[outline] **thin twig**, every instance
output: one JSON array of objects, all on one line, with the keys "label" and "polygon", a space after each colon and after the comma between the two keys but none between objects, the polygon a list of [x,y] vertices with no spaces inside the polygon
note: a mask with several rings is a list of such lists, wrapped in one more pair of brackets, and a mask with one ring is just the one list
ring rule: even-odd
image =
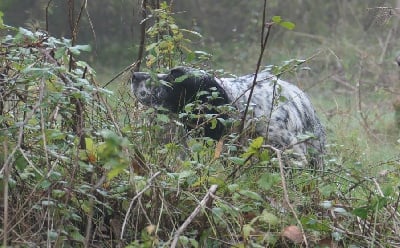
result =
[{"label": "thin twig", "polygon": [[106,87],[120,76],[126,72],[136,68],[139,61],[137,61],[132,64],[126,67],[122,70],[115,76],[105,84],[101,87],[104,88]]},{"label": "thin twig", "polygon": [[45,9],[45,18],[46,32],[49,32],[49,28],[48,15],[48,10],[50,6],[50,5],[53,0],[49,0]]},{"label": "thin twig", "polygon": [[371,129],[368,122],[368,117],[363,110],[362,105],[362,101],[361,82],[361,76],[363,68],[362,58],[360,61],[360,67],[357,82],[356,86],[357,90],[357,95],[358,105],[357,103],[358,112],[361,118],[361,124],[367,132],[367,134],[374,138],[376,140],[380,140],[380,139]]},{"label": "thin twig", "polygon": [[139,71],[144,53],[145,48],[146,36],[146,32],[147,14],[146,10],[147,6],[147,0],[142,0],[141,8],[142,20],[140,24],[141,27],[140,32],[141,36],[140,37],[140,41],[139,45],[138,56],[135,64],[134,71]]},{"label": "thin twig", "polygon": [[[23,141],[24,131],[25,126],[40,106],[43,100],[44,96],[44,91],[43,84],[41,84],[39,90],[39,96],[38,100],[31,110],[28,114],[24,114],[24,119],[19,129],[18,138],[17,142],[10,154],[6,153],[4,157],[5,161],[1,170],[0,169],[0,174],[4,174],[4,196],[7,196],[3,201],[8,201],[8,183],[8,179],[7,179],[11,164],[15,161],[15,154],[21,147]],[[9,228],[4,228],[3,241],[7,243],[7,235],[14,227]],[[4,214],[8,217],[8,203],[3,206],[7,209]],[[3,225],[6,227],[8,219],[6,217],[4,220],[5,224]]]},{"label": "thin twig", "polygon": [[161,174],[160,170],[159,172],[158,170],[152,177],[148,179],[146,187],[144,188],[138,193],[133,197],[131,201],[128,209],[125,216],[123,224],[121,230],[120,238],[122,241],[125,230],[128,219],[129,216],[134,203],[136,200],[138,198],[151,187],[152,184],[151,183],[155,178]]},{"label": "thin twig", "polygon": [[282,156],[281,158],[282,151],[272,146],[270,148],[276,153],[279,165],[283,192],[284,199],[286,203],[290,209],[297,222],[300,229],[302,233],[304,243],[305,247],[308,247],[307,237],[306,236],[302,225],[301,222],[298,217],[294,208],[290,202],[288,191],[286,185],[287,185],[286,182],[284,168],[282,161]]},{"label": "thin twig", "polygon": [[[9,182],[10,166],[6,164],[4,164],[3,169],[4,169],[3,180],[3,206],[4,210],[3,215],[3,226],[4,230],[3,243],[3,247],[7,247],[8,239],[8,211],[8,192]],[[4,136],[3,148],[3,152],[5,159],[8,155],[8,140],[7,135]]]},{"label": "thin twig", "polygon": [[217,189],[218,185],[211,185],[207,193],[202,200],[195,209],[185,221],[178,229],[174,236],[174,238],[171,244],[171,248],[175,248],[177,244],[178,240],[180,236],[187,227],[193,220],[198,214],[201,210],[205,208],[209,201],[215,193]]},{"label": "thin twig", "polygon": [[[264,52],[265,52],[266,47],[267,43],[270,33],[272,27],[272,23],[266,23],[266,0],[264,0],[263,18],[262,23],[262,27],[261,36],[262,34],[261,41],[261,50],[258,59],[255,73],[247,102],[243,116],[241,122],[239,130],[241,134],[244,129],[246,120],[246,119],[254,89],[257,83],[257,78],[260,68]],[[267,33],[264,38],[264,28],[267,27]]]}]

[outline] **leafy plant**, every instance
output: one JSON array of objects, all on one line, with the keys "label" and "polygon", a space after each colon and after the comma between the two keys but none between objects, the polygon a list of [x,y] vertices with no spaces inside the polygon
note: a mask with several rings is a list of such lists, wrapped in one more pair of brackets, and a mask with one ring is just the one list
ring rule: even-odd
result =
[{"label": "leafy plant", "polygon": [[[151,10],[154,23],[146,32],[150,39],[149,38],[150,43],[146,46],[147,57],[146,55],[146,65],[150,68],[154,67],[163,68],[173,68],[177,63],[181,63],[184,61],[193,63],[197,53],[192,51],[188,45],[192,41],[184,36],[187,34],[192,35],[200,39],[201,35],[199,33],[191,30],[179,28],[176,23],[171,11],[170,6],[165,0],[160,3],[160,8]],[[208,59],[206,54],[203,52],[197,52],[203,58]]]},{"label": "leafy plant", "polygon": [[[295,167],[281,159],[279,151],[265,144],[262,137],[239,140],[233,131],[223,143],[204,138],[184,137],[182,124],[172,118],[162,109],[144,109],[127,92],[125,84],[115,89],[113,93],[97,86],[94,69],[76,57],[91,49],[85,45],[72,45],[71,40],[52,37],[43,32],[4,26],[7,36],[2,37],[0,48],[0,161],[3,166],[0,171],[2,210],[0,235],[5,246],[72,246],[77,247],[125,245],[129,247],[169,247],[174,241],[181,246],[204,247],[230,246],[235,247],[302,246],[306,240],[309,246],[353,246],[366,247],[370,245],[396,247],[399,242],[396,232],[398,228],[399,182],[398,162],[396,158],[378,163],[370,162],[359,142],[359,133],[343,133],[353,143],[344,145],[341,139],[331,139],[323,170]],[[197,62],[189,48],[189,42],[183,34],[190,34],[178,27],[169,6],[163,3],[160,9],[153,10],[154,24],[149,30],[148,60],[151,67],[169,67],[182,62]],[[281,65],[271,67],[271,71],[278,76],[294,70],[310,60],[289,60]],[[188,105],[181,117],[193,116],[215,120],[215,116],[201,116],[195,109],[202,106]],[[294,26],[278,17],[273,17],[273,23],[289,28]],[[220,111],[230,114],[233,110],[224,105]]]}]

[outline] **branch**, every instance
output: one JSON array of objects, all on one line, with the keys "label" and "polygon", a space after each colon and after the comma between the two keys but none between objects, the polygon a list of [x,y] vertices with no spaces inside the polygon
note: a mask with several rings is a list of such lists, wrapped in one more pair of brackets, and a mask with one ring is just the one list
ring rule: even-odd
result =
[{"label": "branch", "polygon": [[179,228],[175,234],[171,246],[171,248],[175,248],[177,245],[178,240],[180,236],[187,227],[199,213],[202,209],[204,209],[207,204],[208,203],[209,203],[210,198],[212,198],[215,193],[217,189],[218,185],[212,185],[208,191],[207,193],[199,204],[195,209],[185,221]]},{"label": "branch", "polygon": [[[257,83],[257,78],[260,68],[264,52],[265,52],[266,47],[267,43],[270,33],[272,27],[272,23],[266,23],[266,0],[264,0],[263,18],[262,22],[261,39],[261,50],[258,58],[255,75],[254,76],[252,86],[249,95],[244,113],[241,122],[239,130],[239,134],[240,132],[241,134],[244,129],[246,118],[250,104],[251,99],[254,91],[254,89]],[[267,33],[264,38],[264,28],[267,27]]]},{"label": "branch", "polygon": [[138,71],[140,70],[141,62],[142,61],[145,48],[146,34],[146,29],[147,15],[146,11],[147,5],[147,0],[142,0],[141,10],[142,16],[142,20],[140,24],[141,26],[141,34],[139,48],[138,53],[138,57],[135,63],[134,71]]},{"label": "branch", "polygon": [[282,161],[282,156],[281,158],[282,151],[272,146],[269,147],[276,153],[279,165],[283,192],[284,199],[286,203],[290,209],[297,222],[302,233],[304,243],[305,247],[309,247],[308,245],[307,238],[305,235],[303,227],[300,220],[299,219],[294,208],[290,202],[288,191],[286,185],[286,181],[284,173],[284,167]]},{"label": "branch", "polygon": [[133,204],[136,200],[138,198],[146,191],[151,187],[151,183],[155,178],[161,174],[160,170],[159,172],[156,172],[152,177],[148,179],[147,183],[148,183],[146,187],[142,189],[139,193],[134,196],[131,201],[128,209],[125,216],[123,224],[121,230],[120,238],[122,241],[124,233],[128,218],[131,210],[133,206]]},{"label": "branch", "polygon": [[49,33],[49,29],[48,14],[48,10],[50,6],[50,5],[53,0],[49,0],[45,9],[45,18],[46,32]]}]

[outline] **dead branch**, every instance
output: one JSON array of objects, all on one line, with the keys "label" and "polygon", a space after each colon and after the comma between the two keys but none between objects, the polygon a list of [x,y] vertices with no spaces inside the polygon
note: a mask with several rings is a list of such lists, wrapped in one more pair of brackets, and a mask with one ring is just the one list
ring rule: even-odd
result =
[{"label": "dead branch", "polygon": [[155,178],[161,174],[160,170],[159,172],[158,170],[152,177],[148,179],[146,187],[144,188],[138,193],[133,197],[131,201],[128,209],[125,216],[123,224],[121,230],[120,238],[122,241],[125,230],[127,222],[129,216],[134,203],[140,196],[150,188],[152,184],[151,183]]},{"label": "dead branch", "polygon": [[293,206],[290,202],[288,191],[286,185],[286,181],[284,172],[284,168],[281,155],[282,153],[282,151],[272,146],[269,147],[276,153],[279,165],[283,192],[284,199],[287,205],[290,209],[297,222],[300,229],[302,233],[303,237],[304,245],[305,247],[309,247],[308,245],[307,238],[304,231],[303,227],[300,220],[299,219]]},{"label": "dead branch", "polygon": [[201,210],[206,208],[206,206],[215,193],[217,189],[218,185],[212,185],[209,189],[207,193],[199,204],[195,209],[185,221],[179,228],[176,233],[175,232],[174,238],[171,244],[171,248],[175,248],[177,244],[178,240],[180,236],[187,227],[199,213]]}]

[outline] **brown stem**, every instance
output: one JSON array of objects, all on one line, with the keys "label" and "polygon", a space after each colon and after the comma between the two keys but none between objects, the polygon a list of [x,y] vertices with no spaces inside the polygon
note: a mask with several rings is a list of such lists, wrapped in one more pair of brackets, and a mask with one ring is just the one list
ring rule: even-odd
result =
[{"label": "brown stem", "polygon": [[[86,149],[84,130],[84,113],[85,109],[84,102],[80,99],[76,97],[72,97],[71,103],[75,105],[75,113],[73,117],[72,130],[73,128],[74,133],[78,136],[80,141],[79,144],[80,149]],[[74,0],[68,0],[68,8],[69,6],[68,13],[69,23],[71,34],[71,44],[72,46],[76,44],[78,32],[79,25],[82,15],[87,3],[87,0],[82,0],[81,6],[76,20],[74,14]],[[69,51],[69,72],[73,71],[75,64],[74,66],[73,54]],[[85,76],[85,72],[83,76]]]},{"label": "brown stem", "polygon": [[[260,68],[264,52],[265,52],[266,47],[267,43],[270,33],[272,27],[272,23],[266,23],[266,0],[264,0],[263,19],[261,35],[262,35],[261,40],[261,50],[258,59],[255,73],[247,102],[243,116],[241,122],[239,130],[240,132],[238,133],[242,133],[244,129],[246,118],[250,104],[251,99],[254,91],[254,89],[257,83],[257,78]],[[267,27],[267,33],[264,38],[264,28]]]},{"label": "brown stem", "polygon": [[48,10],[50,6],[50,5],[53,0],[49,0],[45,9],[45,19],[46,27],[46,31],[49,32],[49,28],[48,15]]},{"label": "brown stem", "polygon": [[138,56],[137,60],[136,65],[133,69],[133,71],[139,71],[140,69],[141,63],[143,58],[145,46],[146,36],[146,32],[147,14],[146,10],[147,6],[147,0],[143,0],[142,2],[141,9],[142,18],[141,27],[141,32],[140,43],[139,47]]}]

